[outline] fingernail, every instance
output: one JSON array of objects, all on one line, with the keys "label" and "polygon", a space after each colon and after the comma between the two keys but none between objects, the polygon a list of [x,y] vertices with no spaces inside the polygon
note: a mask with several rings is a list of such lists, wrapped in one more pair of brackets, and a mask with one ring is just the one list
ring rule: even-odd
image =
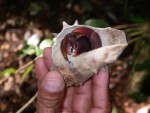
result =
[{"label": "fingernail", "polygon": [[54,93],[62,91],[64,88],[64,83],[61,81],[57,79],[46,79],[44,82],[44,86],[47,90],[48,91],[52,93]]}]

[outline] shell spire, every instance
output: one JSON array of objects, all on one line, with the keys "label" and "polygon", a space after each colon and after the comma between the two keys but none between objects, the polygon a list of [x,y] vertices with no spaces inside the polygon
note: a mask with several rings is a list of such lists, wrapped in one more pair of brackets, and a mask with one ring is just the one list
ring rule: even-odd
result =
[{"label": "shell spire", "polygon": [[74,25],[79,25],[78,20],[76,20],[73,25],[76,26]]},{"label": "shell spire", "polygon": [[71,26],[69,25],[64,21],[62,22],[63,26],[63,29]]}]

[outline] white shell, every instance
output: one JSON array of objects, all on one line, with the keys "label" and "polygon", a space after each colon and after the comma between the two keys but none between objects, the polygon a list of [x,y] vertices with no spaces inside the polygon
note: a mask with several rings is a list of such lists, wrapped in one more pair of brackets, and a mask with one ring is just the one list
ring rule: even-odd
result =
[{"label": "white shell", "polygon": [[[69,25],[65,22],[63,22],[63,28],[61,32],[56,36],[56,41],[52,48],[52,55],[53,67],[50,69],[59,71],[62,75],[65,81],[67,86],[74,85],[80,85],[82,84],[92,76],[95,74],[102,68],[108,64],[109,64],[115,61],[119,56],[127,45],[126,37],[124,32],[123,31],[114,29],[109,27],[107,28],[98,28],[92,27],[85,25],[78,25],[78,21],[77,21],[71,26]],[[102,47],[93,50],[88,52],[83,53],[75,57],[67,55],[70,62],[66,61],[63,56],[61,50],[61,42],[67,34],[72,32],[74,29],[84,27],[89,28],[93,30],[98,33],[101,39],[102,43]]]}]

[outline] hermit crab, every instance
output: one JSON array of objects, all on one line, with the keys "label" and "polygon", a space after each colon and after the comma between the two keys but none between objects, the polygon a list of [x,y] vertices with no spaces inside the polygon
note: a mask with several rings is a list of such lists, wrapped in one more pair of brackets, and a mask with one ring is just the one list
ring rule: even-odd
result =
[{"label": "hermit crab", "polygon": [[65,22],[63,22],[63,28],[61,32],[56,36],[56,40],[52,48],[52,59],[53,65],[51,69],[52,70],[56,70],[60,72],[64,79],[67,87],[68,86],[74,85],[76,86],[81,85],[100,70],[117,59],[127,45],[125,34],[123,31],[114,29],[109,27],[107,28],[97,28],[85,25],[79,25],[77,21],[72,25],[69,25]]}]

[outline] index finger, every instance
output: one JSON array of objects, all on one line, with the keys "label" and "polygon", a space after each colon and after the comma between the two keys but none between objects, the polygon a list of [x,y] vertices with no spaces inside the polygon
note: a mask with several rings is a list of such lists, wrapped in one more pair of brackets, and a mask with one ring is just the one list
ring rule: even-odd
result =
[{"label": "index finger", "polygon": [[52,65],[52,57],[51,59],[52,52],[52,48],[50,47],[46,48],[45,48],[43,52],[43,55],[44,61],[46,65],[48,70],[49,70]]}]

